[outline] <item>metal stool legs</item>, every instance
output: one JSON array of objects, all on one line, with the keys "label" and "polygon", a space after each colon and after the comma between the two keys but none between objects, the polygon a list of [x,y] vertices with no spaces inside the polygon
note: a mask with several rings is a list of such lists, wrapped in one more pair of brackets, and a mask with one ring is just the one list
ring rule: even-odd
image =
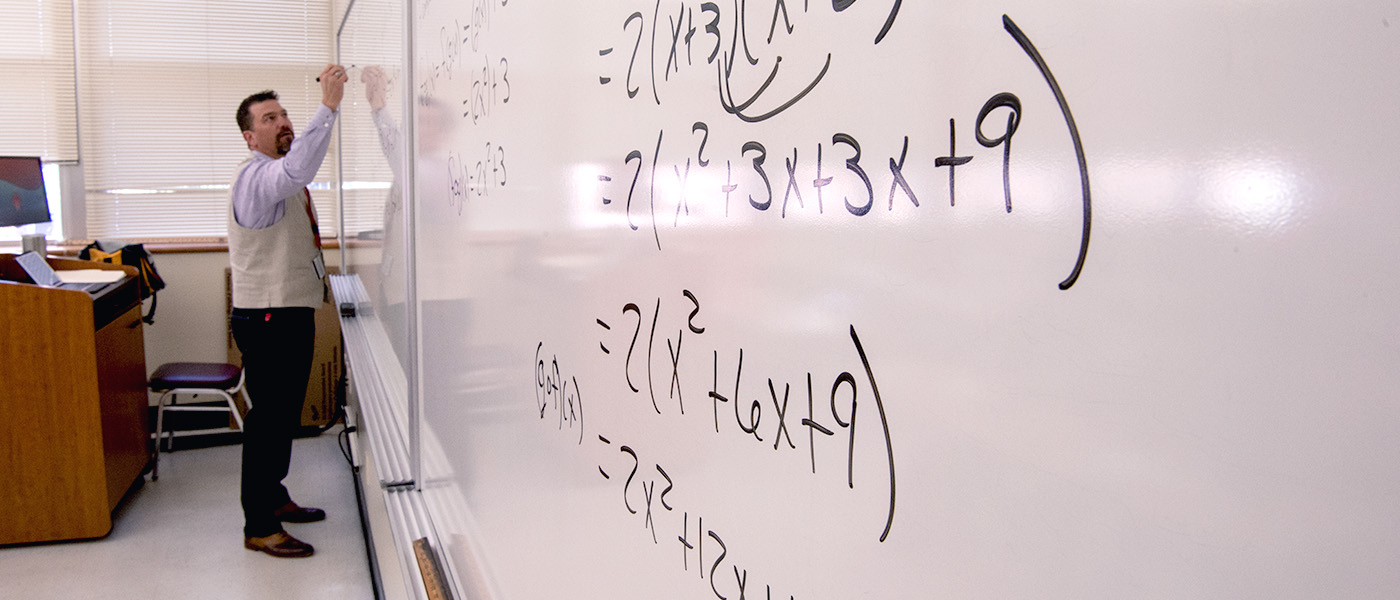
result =
[{"label": "metal stool legs", "polygon": [[[157,406],[154,452],[151,475],[152,481],[157,481],[159,474],[159,457],[164,443],[168,452],[175,433],[165,431],[164,415],[167,411],[178,412],[225,412],[231,415],[238,431],[243,430],[243,419],[234,400],[235,395],[243,393],[245,401],[251,409],[251,401],[244,387],[244,376],[241,369],[235,366],[221,363],[168,363],[158,368],[152,376],[150,387],[152,391],[161,393]],[[177,404],[176,400],[179,395],[195,395],[200,394],[216,395],[224,399],[226,406],[185,406]]]}]

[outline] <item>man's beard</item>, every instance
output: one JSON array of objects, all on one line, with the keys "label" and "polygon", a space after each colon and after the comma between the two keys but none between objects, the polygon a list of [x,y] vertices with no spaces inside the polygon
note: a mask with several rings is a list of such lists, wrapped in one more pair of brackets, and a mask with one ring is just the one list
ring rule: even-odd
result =
[{"label": "man's beard", "polygon": [[277,138],[277,148],[279,155],[284,155],[289,152],[294,136],[290,135],[283,136],[279,134]]}]

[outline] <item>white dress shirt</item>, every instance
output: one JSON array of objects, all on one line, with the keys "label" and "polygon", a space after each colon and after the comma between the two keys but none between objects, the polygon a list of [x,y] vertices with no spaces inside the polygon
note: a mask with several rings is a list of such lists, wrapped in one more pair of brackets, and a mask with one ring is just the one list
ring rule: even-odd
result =
[{"label": "white dress shirt", "polygon": [[238,224],[251,229],[262,229],[276,224],[285,215],[285,199],[294,195],[312,182],[320,168],[328,150],[333,125],[338,113],[321,104],[302,133],[294,140],[285,157],[275,159],[258,151],[252,151],[252,162],[241,170],[232,185],[231,196],[235,218]]}]

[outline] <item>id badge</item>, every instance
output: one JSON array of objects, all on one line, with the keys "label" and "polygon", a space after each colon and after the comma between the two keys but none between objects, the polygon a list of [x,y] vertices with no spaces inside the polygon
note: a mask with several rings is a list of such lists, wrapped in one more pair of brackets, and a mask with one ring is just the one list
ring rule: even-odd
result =
[{"label": "id badge", "polygon": [[326,275],[326,269],[323,256],[319,254],[313,258],[312,264],[318,279],[323,279]]}]

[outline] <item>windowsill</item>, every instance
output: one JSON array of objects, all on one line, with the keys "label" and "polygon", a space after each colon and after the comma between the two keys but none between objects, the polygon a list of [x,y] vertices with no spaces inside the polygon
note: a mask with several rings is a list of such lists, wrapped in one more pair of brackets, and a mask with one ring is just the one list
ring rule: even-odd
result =
[{"label": "windowsill", "polygon": [[[203,253],[228,252],[227,237],[186,237],[184,238],[138,238],[122,240],[131,243],[141,243],[147,251],[153,254]],[[76,256],[93,240],[67,240],[65,241],[50,241],[47,247],[49,254],[60,256]],[[323,250],[339,249],[340,245],[336,239],[328,239],[323,241]],[[0,243],[0,247],[8,251],[18,252],[20,248],[19,242]]]}]

